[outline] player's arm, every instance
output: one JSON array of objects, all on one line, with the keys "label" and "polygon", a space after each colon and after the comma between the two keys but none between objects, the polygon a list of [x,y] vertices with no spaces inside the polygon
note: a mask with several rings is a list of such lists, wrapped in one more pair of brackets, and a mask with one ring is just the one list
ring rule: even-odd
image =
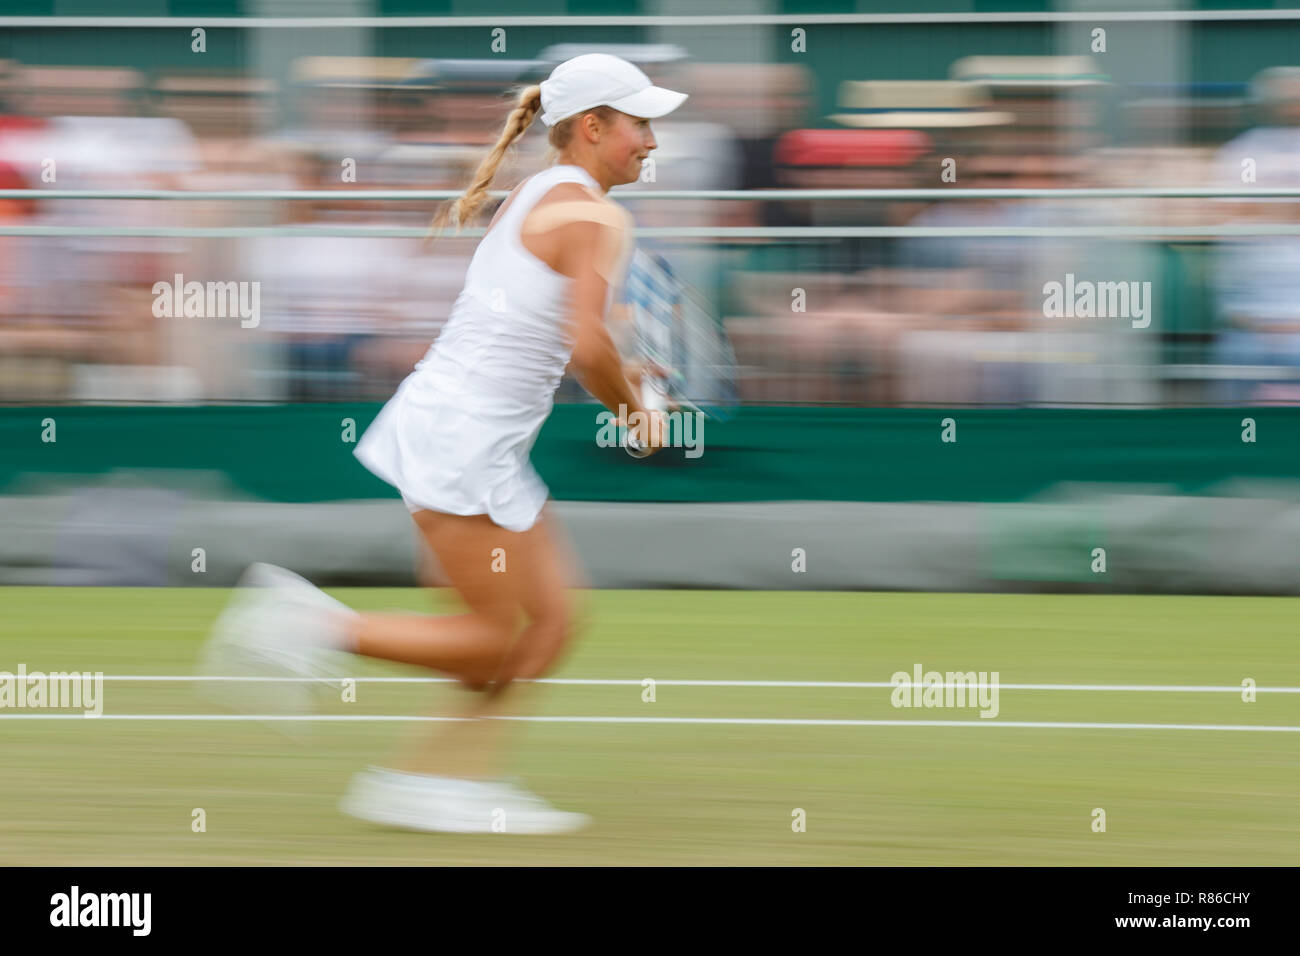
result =
[{"label": "player's arm", "polygon": [[[571,371],[589,393],[617,415],[622,407],[629,414],[640,412],[642,421],[659,420],[660,414],[644,408],[638,382],[641,375],[635,365],[626,365],[606,325],[605,307],[609,286],[623,264],[626,220],[619,214],[610,219],[609,204],[598,204],[589,210],[569,210],[577,216],[560,227],[561,260],[557,271],[572,278],[571,303],[572,334],[575,342],[570,365]],[[649,435],[638,435],[652,450],[661,446],[662,424],[649,428]],[[589,213],[593,219],[581,218]]]},{"label": "player's arm", "polygon": [[641,395],[642,377],[647,371],[657,371],[657,366],[643,358],[631,358],[627,357],[636,351],[634,344],[637,333],[628,303],[615,301],[610,308],[606,324],[616,349],[623,358],[623,372],[637,395]]},{"label": "player's arm", "polygon": [[639,442],[649,454],[658,450],[666,436],[660,412],[647,410],[642,403],[639,369],[632,365],[625,365],[605,323],[605,308],[609,285],[609,265],[617,259],[621,238],[599,223],[578,222],[564,228],[573,230],[573,243],[565,242],[562,273],[574,277],[572,293],[572,318],[575,343],[570,366],[575,376],[588,392],[616,415],[624,408],[630,420],[633,413],[641,412],[636,421],[645,424],[634,431]]},{"label": "player's arm", "polygon": [[562,253],[560,272],[573,278],[570,308],[571,333],[575,342],[570,367],[583,386],[606,407],[617,414],[621,405],[629,411],[644,411],[640,396],[624,374],[623,360],[604,322],[609,283],[601,268],[612,260],[619,238],[613,230],[599,222],[575,221],[561,227],[560,238]]},{"label": "player's arm", "polygon": [[645,414],[635,372],[628,381],[629,368],[623,365],[623,358],[606,325],[605,310],[610,284],[616,280],[625,266],[625,257],[630,248],[631,218],[625,211],[577,184],[560,184],[547,196],[555,201],[544,201],[528,213],[521,228],[522,234],[549,233],[558,254],[550,267],[573,280],[570,287],[568,332],[573,345],[569,369],[589,393],[618,416],[621,407],[629,417],[638,411]]}]

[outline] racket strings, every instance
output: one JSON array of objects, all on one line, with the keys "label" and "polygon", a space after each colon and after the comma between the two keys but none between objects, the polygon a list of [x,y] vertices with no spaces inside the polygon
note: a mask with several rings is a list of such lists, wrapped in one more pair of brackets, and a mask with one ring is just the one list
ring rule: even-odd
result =
[{"label": "racket strings", "polygon": [[716,314],[706,299],[688,284],[678,279],[663,257],[638,248],[631,259],[626,281],[626,296],[635,326],[637,347],[641,358],[664,369],[666,391],[674,399],[717,412],[735,407],[737,395],[734,351]]}]

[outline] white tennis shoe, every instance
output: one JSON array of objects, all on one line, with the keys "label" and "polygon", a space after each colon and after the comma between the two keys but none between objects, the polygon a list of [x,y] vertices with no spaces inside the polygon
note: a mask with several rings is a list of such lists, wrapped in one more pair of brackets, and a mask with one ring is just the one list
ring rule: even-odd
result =
[{"label": "white tennis shoe", "polygon": [[538,795],[524,788],[517,778],[493,781],[491,788],[501,799],[502,820],[504,832],[524,834],[557,834],[574,832],[587,826],[591,821],[590,816],[579,812],[560,810]]},{"label": "white tennis shoe", "polygon": [[231,598],[214,625],[199,662],[202,676],[260,678],[255,681],[204,681],[205,694],[250,713],[309,713],[315,691],[336,678],[332,672],[334,653],[342,646],[341,629],[355,612],[331,598],[297,574],[273,565],[255,562],[242,575]]},{"label": "white tennis shoe", "polygon": [[460,832],[475,832],[468,827],[475,822],[463,809],[453,793],[434,790],[428,778],[371,766],[353,778],[339,806],[345,814],[376,825],[423,831]]},{"label": "white tennis shoe", "polygon": [[371,767],[354,778],[341,803],[341,810],[350,816],[379,825],[429,832],[468,833],[558,834],[572,832],[586,825],[591,819],[585,815],[557,810],[539,797],[504,781],[476,781],[406,773]]}]

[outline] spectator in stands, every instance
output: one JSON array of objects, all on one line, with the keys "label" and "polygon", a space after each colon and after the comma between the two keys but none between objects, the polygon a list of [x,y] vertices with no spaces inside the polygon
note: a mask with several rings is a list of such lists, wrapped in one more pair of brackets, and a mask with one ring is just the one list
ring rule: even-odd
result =
[{"label": "spectator in stands", "polygon": [[[1227,327],[1218,334],[1212,358],[1229,373],[1213,393],[1217,401],[1300,404],[1300,236],[1254,236],[1228,239],[1220,244],[1215,264],[1215,287],[1219,308]],[[1215,158],[1219,185],[1239,188],[1252,178],[1259,187],[1300,188],[1300,68],[1277,68],[1257,76],[1255,86],[1263,122],[1223,146]],[[1300,223],[1300,203],[1290,198],[1231,203],[1235,222]]]}]

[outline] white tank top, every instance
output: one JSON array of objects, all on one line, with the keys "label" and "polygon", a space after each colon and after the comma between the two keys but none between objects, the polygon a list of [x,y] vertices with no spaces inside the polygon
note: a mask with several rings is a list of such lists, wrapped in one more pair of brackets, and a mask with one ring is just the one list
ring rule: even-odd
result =
[{"label": "white tank top", "polygon": [[[435,382],[444,399],[470,411],[547,415],[575,344],[570,337],[572,278],[556,272],[522,245],[519,230],[528,212],[556,183],[579,182],[599,191],[599,184],[584,168],[568,165],[548,167],[525,182],[500,219],[480,242],[468,267],[465,284],[439,337],[415,367],[416,376],[429,385]],[[611,305],[615,289],[609,288],[605,309]]]},{"label": "white tank top", "polygon": [[[457,514],[488,514],[498,525],[514,532],[531,528],[547,500],[548,490],[529,460],[529,452],[549,413],[574,344],[569,338],[571,278],[557,273],[521,245],[520,225],[531,208],[555,183],[579,182],[600,190],[595,180],[579,166],[552,166],[525,182],[473,253],[464,287],[442,332],[363,435],[354,453],[373,473],[398,488],[412,511],[420,507]],[[616,290],[610,289],[606,304],[607,311]]]}]

